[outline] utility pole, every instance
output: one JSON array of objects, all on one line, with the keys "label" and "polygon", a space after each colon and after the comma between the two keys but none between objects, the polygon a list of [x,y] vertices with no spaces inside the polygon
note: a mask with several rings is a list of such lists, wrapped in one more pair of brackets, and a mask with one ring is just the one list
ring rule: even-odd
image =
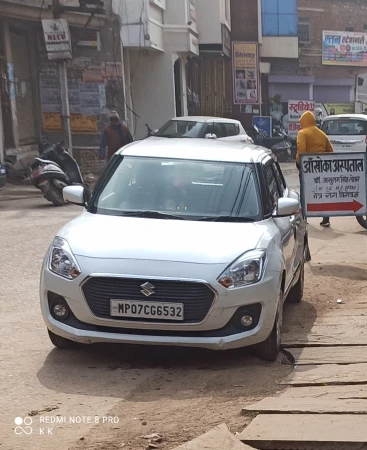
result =
[{"label": "utility pole", "polygon": [[[70,155],[73,156],[72,141],[70,122],[70,110],[68,92],[68,83],[66,61],[62,60],[58,61],[59,77],[60,81],[61,103],[62,109],[61,113],[62,123],[63,132],[66,140]],[[61,15],[61,8],[59,0],[53,0],[53,13],[54,19],[60,19]]]}]

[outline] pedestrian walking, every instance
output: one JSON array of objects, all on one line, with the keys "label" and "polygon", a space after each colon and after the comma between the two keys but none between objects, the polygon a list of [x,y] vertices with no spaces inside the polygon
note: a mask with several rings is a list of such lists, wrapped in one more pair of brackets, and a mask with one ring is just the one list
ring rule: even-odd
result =
[{"label": "pedestrian walking", "polygon": [[105,156],[107,146],[107,160],[110,160],[113,155],[121,148],[130,143],[133,142],[133,138],[129,130],[125,121],[121,122],[119,115],[117,111],[111,111],[110,116],[110,124],[105,128],[100,145],[100,157],[103,159]]},{"label": "pedestrian walking", "polygon": [[[296,164],[298,169],[300,169],[300,155],[305,154],[324,153],[333,152],[333,148],[326,134],[317,127],[314,114],[310,111],[307,111],[301,116],[300,121],[301,129],[298,134],[297,139],[297,151]],[[320,225],[324,227],[330,227],[330,222],[329,217],[324,217]],[[302,183],[301,185],[301,191],[302,189]]]}]

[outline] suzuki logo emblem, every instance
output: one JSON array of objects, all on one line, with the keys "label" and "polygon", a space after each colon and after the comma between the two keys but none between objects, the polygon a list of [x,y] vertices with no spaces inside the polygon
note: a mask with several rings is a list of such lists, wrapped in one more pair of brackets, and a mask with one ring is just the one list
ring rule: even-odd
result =
[{"label": "suzuki logo emblem", "polygon": [[147,297],[151,296],[151,295],[155,294],[155,290],[154,292],[155,286],[148,282],[147,282],[139,286],[143,289],[140,292],[146,296]]}]

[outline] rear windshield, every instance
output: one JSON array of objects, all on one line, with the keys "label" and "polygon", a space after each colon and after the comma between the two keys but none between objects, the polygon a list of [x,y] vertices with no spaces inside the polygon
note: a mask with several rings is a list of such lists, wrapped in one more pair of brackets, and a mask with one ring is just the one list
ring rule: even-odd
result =
[{"label": "rear windshield", "polygon": [[331,120],[327,120],[323,122],[322,126],[322,130],[328,135],[367,135],[367,121],[358,119],[333,119]]}]

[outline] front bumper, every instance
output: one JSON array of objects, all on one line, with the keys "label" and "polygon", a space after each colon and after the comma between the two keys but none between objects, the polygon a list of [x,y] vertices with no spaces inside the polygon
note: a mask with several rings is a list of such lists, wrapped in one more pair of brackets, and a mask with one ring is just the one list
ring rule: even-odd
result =
[{"label": "front bumper", "polygon": [[[54,333],[79,343],[91,343],[106,342],[128,344],[161,345],[197,347],[220,350],[231,349],[257,344],[267,339],[273,327],[277,309],[280,275],[273,271],[266,271],[261,282],[254,285],[232,290],[227,290],[217,283],[216,278],[213,279],[213,272],[219,275],[224,268],[218,264],[218,270],[213,270],[213,265],[175,263],[157,262],[153,265],[148,261],[129,261],[129,270],[125,270],[123,275],[116,274],[116,267],[112,267],[112,262],[97,260],[89,258],[78,257],[78,262],[83,272],[76,280],[68,281],[52,273],[45,267],[42,272],[40,290],[42,312],[46,325]],[[168,279],[177,280],[176,274],[180,274],[180,280],[193,280],[208,283],[217,293],[215,300],[204,320],[199,323],[161,323],[120,320],[96,317],[90,309],[83,295],[81,286],[88,277],[106,276],[143,278],[148,281],[156,279]],[[256,326],[248,331],[231,326],[231,321],[239,309],[257,304],[261,310]],[[72,311],[73,320],[69,320],[65,323],[54,318],[51,314],[49,304],[49,292],[63,297]]]}]

